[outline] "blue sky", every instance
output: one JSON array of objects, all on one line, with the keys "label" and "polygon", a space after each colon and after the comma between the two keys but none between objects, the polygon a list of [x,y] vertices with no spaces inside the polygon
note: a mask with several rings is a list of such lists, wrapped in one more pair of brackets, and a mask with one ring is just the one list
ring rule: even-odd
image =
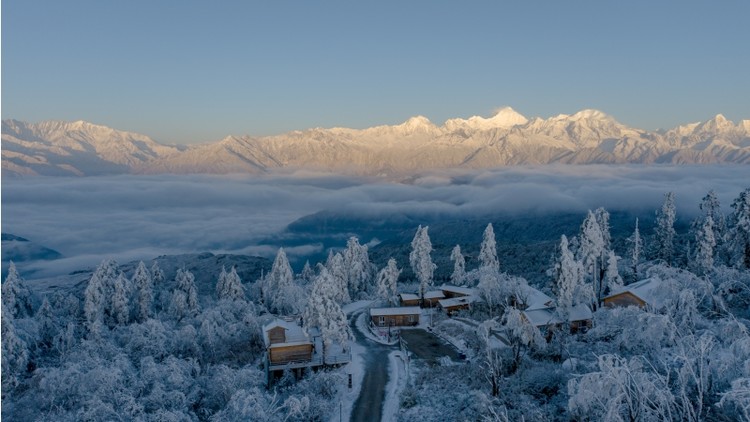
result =
[{"label": "blue sky", "polygon": [[160,141],[174,143],[213,141],[229,134],[265,135],[318,126],[365,127],[380,124],[395,124],[421,113],[440,125],[446,118],[491,115],[494,108],[509,105],[528,117],[574,112],[584,108],[598,108],[633,126],[650,129],[707,119],[720,112],[734,121],[750,117],[750,1],[577,1],[449,2],[445,1],[307,2],[272,1],[260,2],[3,0],[2,5],[2,117],[33,121],[50,119],[83,120],[147,134]]}]

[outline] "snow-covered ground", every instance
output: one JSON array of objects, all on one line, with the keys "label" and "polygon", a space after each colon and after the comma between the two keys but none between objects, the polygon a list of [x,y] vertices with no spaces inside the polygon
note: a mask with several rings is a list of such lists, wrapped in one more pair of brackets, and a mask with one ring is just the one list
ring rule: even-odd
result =
[{"label": "snow-covered ground", "polygon": [[331,417],[330,422],[348,421],[351,414],[353,405],[360,393],[365,370],[364,369],[364,356],[366,352],[365,347],[355,342],[351,342],[352,358],[351,362],[342,368],[345,373],[352,375],[352,388],[343,390],[338,399],[340,404],[339,408],[341,412],[335,412]]},{"label": "snow-covered ground", "polygon": [[383,407],[382,421],[391,421],[395,420],[400,406],[400,397],[403,390],[407,383],[408,375],[407,368],[405,362],[405,357],[401,351],[394,351],[389,354],[389,380],[386,389],[386,398]]}]

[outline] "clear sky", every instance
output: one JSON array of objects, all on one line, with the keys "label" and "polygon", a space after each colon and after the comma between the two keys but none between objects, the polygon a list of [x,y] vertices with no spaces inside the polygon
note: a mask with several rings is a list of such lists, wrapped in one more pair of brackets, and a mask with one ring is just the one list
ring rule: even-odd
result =
[{"label": "clear sky", "polygon": [[489,1],[485,2],[411,1],[210,1],[2,0],[2,117],[31,121],[52,119],[83,120],[150,135],[158,141],[171,143],[206,142],[231,134],[265,135],[312,127],[359,127],[399,123],[414,115],[424,115],[439,125],[448,117],[490,116],[495,108],[508,105],[528,117],[571,113],[586,108],[597,108],[632,126],[650,129],[709,119],[719,112],[736,121],[750,116],[750,1]]}]

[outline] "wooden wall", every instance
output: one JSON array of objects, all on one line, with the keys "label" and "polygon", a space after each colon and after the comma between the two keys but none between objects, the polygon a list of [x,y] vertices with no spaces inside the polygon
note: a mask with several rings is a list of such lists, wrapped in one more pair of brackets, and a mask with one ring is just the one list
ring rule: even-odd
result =
[{"label": "wooden wall", "polygon": [[604,299],[605,306],[612,307],[622,307],[633,306],[645,307],[645,302],[640,299],[629,292],[624,292],[614,296]]},{"label": "wooden wall", "polygon": [[308,361],[312,359],[313,344],[300,344],[291,346],[270,348],[269,351],[269,359],[271,363],[275,365],[298,361]]},{"label": "wooden wall", "polygon": [[269,339],[271,344],[281,343],[285,343],[285,327],[275,327],[269,330],[268,333]]},{"label": "wooden wall", "polygon": [[[381,316],[376,316],[372,316],[372,322],[376,327],[379,326],[385,327],[392,326],[413,326],[418,325],[419,321],[419,314],[415,315],[388,315],[382,316],[385,321],[381,324],[380,320]],[[410,316],[412,317],[412,321],[408,320]]]}]

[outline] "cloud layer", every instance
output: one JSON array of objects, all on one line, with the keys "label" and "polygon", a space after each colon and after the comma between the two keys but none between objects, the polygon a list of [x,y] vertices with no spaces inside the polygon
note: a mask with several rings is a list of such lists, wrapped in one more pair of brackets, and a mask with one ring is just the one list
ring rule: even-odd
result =
[{"label": "cloud layer", "polygon": [[[113,257],[122,262],[165,254],[206,251],[248,253],[272,256],[276,246],[258,245],[258,241],[281,231],[297,218],[322,210],[331,210],[372,217],[395,213],[432,216],[446,219],[498,213],[544,213],[556,211],[580,211],[601,206],[611,209],[651,212],[658,207],[666,191],[675,191],[679,216],[691,216],[698,212],[698,203],[709,189],[714,188],[726,209],[740,191],[750,186],[750,166],[544,166],[540,167],[513,167],[481,172],[449,172],[429,174],[401,183],[305,172],[280,174],[263,177],[235,176],[128,176],[81,178],[35,178],[4,181],[2,188],[2,231],[22,236],[64,253],[65,260],[37,267],[41,274],[69,271],[97,263],[104,257]],[[321,245],[307,245],[291,250],[292,256],[320,251]]]}]

